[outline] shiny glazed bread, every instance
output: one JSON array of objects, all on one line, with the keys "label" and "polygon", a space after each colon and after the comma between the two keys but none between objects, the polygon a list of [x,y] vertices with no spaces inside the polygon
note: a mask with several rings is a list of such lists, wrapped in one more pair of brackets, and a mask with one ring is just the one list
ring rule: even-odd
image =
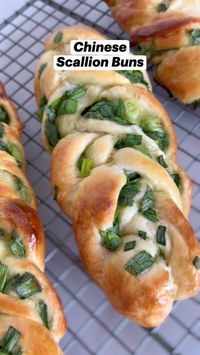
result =
[{"label": "shiny glazed bread", "polygon": [[54,354],[63,354],[56,343],[65,334],[66,324],[59,298],[44,273],[44,245],[45,241],[42,225],[38,216],[35,195],[25,175],[25,157],[23,147],[20,142],[20,137],[22,125],[14,107],[7,97],[2,84],[0,84],[0,353],[17,355]]},{"label": "shiny glazed bread", "polygon": [[134,43],[140,44],[142,52],[148,56],[156,66],[156,78],[162,84],[176,97],[185,104],[198,104],[200,97],[200,83],[199,79],[200,73],[200,66],[199,62],[200,50],[200,0],[107,0],[108,5],[110,6],[114,17],[121,27],[130,33],[131,38]]},{"label": "shiny glazed bread", "polygon": [[101,35],[89,27],[74,26],[55,31],[45,40],[45,50],[36,67],[35,82],[36,97],[39,104],[39,115],[42,120],[42,134],[45,147],[48,151],[53,153],[51,168],[51,180],[54,197],[67,216],[71,218],[82,260],[88,273],[104,291],[115,309],[127,317],[147,327],[157,326],[166,318],[170,311],[174,300],[186,298],[196,294],[200,287],[200,249],[194,233],[186,218],[189,211],[191,200],[191,183],[186,174],[176,163],[176,142],[174,130],[166,111],[148,89],[147,78],[138,73],[141,79],[139,84],[128,79],[137,75],[130,71],[125,73],[85,71],[54,72],[52,66],[53,54],[69,53],[69,44],[71,39],[84,38],[96,39]]}]

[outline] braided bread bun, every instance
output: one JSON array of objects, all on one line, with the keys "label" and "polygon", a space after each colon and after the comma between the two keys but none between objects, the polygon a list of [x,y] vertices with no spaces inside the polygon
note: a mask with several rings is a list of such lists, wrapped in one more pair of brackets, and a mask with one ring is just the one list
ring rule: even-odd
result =
[{"label": "braided bread bun", "polygon": [[44,274],[44,235],[42,226],[37,213],[37,206],[34,193],[24,173],[25,169],[25,157],[23,147],[19,140],[22,127],[15,109],[7,97],[2,84],[0,84],[0,195],[0,316],[0,350],[1,354],[33,355],[37,353],[46,354],[63,354],[56,344],[65,333],[66,325],[60,301],[54,289]]},{"label": "braided bread bun", "polygon": [[[47,81],[59,74],[53,72],[52,59],[54,54],[64,53],[69,47],[69,40],[77,38],[80,33],[82,38],[96,38],[96,31],[86,27],[75,26],[55,31],[45,42],[45,52],[37,65],[35,79],[36,96],[38,101],[44,103],[40,109],[42,120],[42,134],[45,147],[49,152],[53,151],[51,170],[51,181],[55,199],[67,215],[71,218],[82,260],[88,273],[106,293],[114,308],[127,317],[145,326],[150,327],[160,324],[170,312],[174,300],[186,298],[196,294],[200,287],[199,257],[200,249],[193,231],[186,219],[191,201],[191,183],[187,176],[175,161],[177,149],[174,130],[170,120],[163,107],[147,89],[146,85],[119,82],[124,80],[121,73],[103,72],[96,78],[96,72],[77,71],[61,72],[59,83],[48,97]],[[107,84],[108,75],[112,84]],[[125,74],[130,78],[132,71]],[[52,61],[45,62],[50,56]]]},{"label": "braided bread bun", "polygon": [[196,103],[200,98],[200,84],[199,80],[200,70],[199,60],[200,52],[200,2],[197,0],[150,0],[115,0],[117,1],[107,0],[112,10],[113,15],[118,23],[127,31],[130,33],[133,43],[139,43],[144,54],[147,54],[156,66],[156,77],[160,83],[167,87],[168,90],[181,101],[186,104]]}]

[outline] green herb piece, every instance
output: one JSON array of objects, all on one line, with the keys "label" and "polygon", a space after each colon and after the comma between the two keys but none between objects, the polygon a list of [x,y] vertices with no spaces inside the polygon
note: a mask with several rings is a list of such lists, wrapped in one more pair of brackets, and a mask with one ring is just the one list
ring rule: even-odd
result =
[{"label": "green herb piece", "polygon": [[5,122],[3,123],[9,124],[10,120],[10,119],[7,109],[2,105],[0,105],[0,122]]},{"label": "green herb piece", "polygon": [[125,108],[125,112],[124,119],[129,122],[129,123],[134,124],[138,123],[138,119],[140,114],[141,109],[140,107],[134,100],[130,99],[126,99],[124,103]]},{"label": "green herb piece", "polygon": [[39,314],[40,318],[41,318],[44,325],[47,329],[49,329],[48,312],[46,303],[42,300],[39,300],[39,301],[36,307],[37,311]]},{"label": "green herb piece", "polygon": [[176,173],[172,173],[174,174],[170,174],[171,177],[179,189],[180,189],[180,185],[181,181],[180,175]]},{"label": "green herb piece", "polygon": [[17,162],[17,163],[20,168],[24,168],[25,166],[25,164],[23,154],[21,150],[17,144],[8,142],[7,145],[7,149],[9,153],[10,154],[14,157]]},{"label": "green herb piece", "polygon": [[142,119],[140,123],[140,125],[144,133],[147,135],[157,143],[159,147],[162,151],[166,151],[169,146],[169,138],[166,132],[163,131],[161,124],[160,119],[156,117],[147,117],[143,119]]},{"label": "green herb piece", "polygon": [[152,58],[156,51],[156,50],[155,46],[156,47],[154,42],[151,42],[150,46],[149,47],[145,47],[139,46],[139,54],[144,55],[146,55],[148,59]]},{"label": "green herb piece", "polygon": [[18,347],[16,351],[11,354],[15,355],[22,355],[23,353],[23,352],[20,346],[19,349]]},{"label": "green herb piece", "polygon": [[[9,354],[13,354],[12,352],[17,344],[20,338],[21,334],[20,332],[13,327],[11,326],[10,325],[6,333],[2,339],[1,338],[0,345],[0,350],[2,353]],[[16,354],[15,352],[14,354]]]},{"label": "green herb piece", "polygon": [[17,187],[17,189],[21,197],[25,202],[30,203],[31,203],[31,195],[29,191],[28,190],[28,189],[23,182],[18,176],[15,176],[16,183]]},{"label": "green herb piece", "polygon": [[193,264],[197,270],[200,270],[200,256],[196,256],[193,261]]},{"label": "green herb piece", "polygon": [[123,186],[120,192],[118,200],[118,203],[120,207],[128,206],[132,206],[134,201],[134,197],[140,192],[141,185],[140,178],[132,180],[130,180],[128,179],[127,183]]},{"label": "green herb piece", "polygon": [[154,201],[153,195],[153,191],[147,184],[147,187],[144,195],[140,205],[139,212],[142,213],[149,209],[153,205]]},{"label": "green herb piece", "polygon": [[168,8],[166,4],[164,3],[162,3],[158,5],[157,11],[158,13],[167,11],[167,7]]},{"label": "green herb piece", "polygon": [[82,161],[80,171],[80,176],[81,178],[89,176],[91,169],[92,171],[93,165],[93,159],[83,158]]},{"label": "green herb piece", "polygon": [[151,158],[152,158],[151,154],[148,148],[144,146],[140,145],[135,145],[134,148],[135,149],[139,151],[145,155]]},{"label": "green herb piece", "polygon": [[46,111],[47,119],[45,123],[45,132],[48,142],[51,147],[55,147],[56,143],[57,144],[61,137],[57,126],[56,120],[59,115],[66,114],[73,114],[76,112],[78,104],[78,100],[86,94],[86,90],[84,87],[78,86],[70,90],[67,90],[62,96],[54,100],[50,105],[46,107]]},{"label": "green herb piece", "polygon": [[138,233],[138,235],[141,239],[146,240],[147,238],[147,233],[145,231],[139,230]]},{"label": "green herb piece", "polygon": [[120,75],[124,76],[132,83],[145,85],[149,90],[149,86],[148,82],[144,79],[144,76],[142,72],[138,70],[119,70],[121,71],[117,71]]},{"label": "green herb piece", "polygon": [[160,165],[165,168],[169,167],[168,166],[164,159],[163,155],[161,155],[157,157],[157,160]]},{"label": "green herb piece", "polygon": [[21,299],[25,299],[30,297],[42,291],[42,289],[35,277],[35,276],[27,272],[24,273],[24,274],[15,278],[12,282],[12,287],[13,289],[18,295]]},{"label": "green herb piece", "polygon": [[43,95],[40,99],[39,106],[39,110],[37,111],[37,115],[40,121],[42,122],[44,112],[46,104],[47,104],[47,99],[45,95]]},{"label": "green herb piece", "polygon": [[100,231],[100,234],[102,238],[102,245],[111,252],[116,250],[121,246],[122,242],[122,241],[121,237],[117,235],[117,234],[110,230],[111,231]]},{"label": "green herb piece", "polygon": [[141,135],[133,134],[127,134],[126,137],[125,137],[118,139],[117,143],[115,144],[115,148],[117,149],[121,149],[126,147],[130,147],[134,148],[135,145],[141,145],[142,143],[142,137]]},{"label": "green herb piece", "polygon": [[63,34],[60,30],[56,35],[53,40],[54,43],[57,44],[61,42],[63,37]]},{"label": "green herb piece", "polygon": [[142,213],[144,217],[148,219],[154,223],[158,221],[158,217],[156,211],[152,208],[150,208],[148,209]]},{"label": "green herb piece", "polygon": [[165,226],[159,225],[159,226],[156,233],[156,242],[161,245],[166,246],[166,237],[165,239],[166,228]]},{"label": "green herb piece", "polygon": [[19,235],[14,229],[11,234],[11,239],[9,243],[9,247],[11,252],[14,256],[21,257],[25,256],[25,248],[22,239]]},{"label": "green herb piece", "polygon": [[47,66],[47,63],[43,63],[40,67],[38,71],[38,78],[40,79],[41,76]]},{"label": "green herb piece", "polygon": [[58,192],[58,186],[56,185],[54,185],[53,192],[53,200],[57,200]]},{"label": "green herb piece", "polygon": [[150,254],[145,251],[142,251],[136,255],[129,260],[125,265],[125,270],[129,272],[131,274],[136,277],[142,273],[147,270],[154,264],[155,260]]},{"label": "green herb piece", "polygon": [[191,38],[191,44],[194,45],[200,45],[200,29],[194,29],[193,31],[192,29],[189,33],[189,34]]},{"label": "green herb piece", "polygon": [[124,251],[128,251],[134,249],[136,245],[136,241],[129,241],[131,242],[127,242],[124,246]]},{"label": "green herb piece", "polygon": [[0,262],[0,292],[3,292],[7,279],[8,273],[8,269],[7,265],[4,265],[4,264]]},{"label": "green herb piece", "polygon": [[131,173],[128,173],[128,171],[126,171],[127,177],[127,182],[133,181],[140,178],[142,177],[137,173],[135,172]]},{"label": "green herb piece", "polygon": [[76,113],[77,107],[78,105],[77,100],[71,99],[65,99],[67,100],[63,101],[61,105],[59,110],[59,114],[72,114]]}]

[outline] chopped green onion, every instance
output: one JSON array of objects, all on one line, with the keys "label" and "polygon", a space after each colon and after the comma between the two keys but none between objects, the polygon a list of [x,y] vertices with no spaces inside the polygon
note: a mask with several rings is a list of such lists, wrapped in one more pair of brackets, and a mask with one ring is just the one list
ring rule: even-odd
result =
[{"label": "chopped green onion", "polygon": [[165,237],[166,227],[164,226],[159,225],[159,226],[156,233],[156,239],[157,243],[164,246],[166,245],[166,241]]},{"label": "chopped green onion", "polygon": [[57,200],[58,192],[58,186],[56,185],[54,185],[53,192],[53,199],[56,200]]},{"label": "chopped green onion", "polygon": [[91,169],[92,171],[93,165],[93,159],[83,158],[81,165],[80,172],[80,176],[81,178],[89,176]]},{"label": "chopped green onion", "polygon": [[151,117],[146,117],[141,120],[140,125],[144,133],[147,135],[157,143],[161,150],[165,151],[168,148],[169,144],[169,138],[166,132],[165,133],[162,127],[162,124],[159,118],[150,116]]},{"label": "chopped green onion", "polygon": [[165,255],[163,251],[161,250],[163,249],[159,249],[159,257],[162,257],[160,258],[165,259]]},{"label": "chopped green onion", "polygon": [[175,173],[171,174],[170,174],[172,179],[173,179],[178,188],[180,188],[181,179],[179,174]]},{"label": "chopped green onion", "polygon": [[140,145],[135,145],[134,148],[135,149],[139,151],[149,157],[152,158],[151,154],[148,148],[144,146]]},{"label": "chopped green onion", "polygon": [[145,231],[139,230],[138,233],[138,235],[141,239],[146,240],[147,238],[147,233]]},{"label": "chopped green onion", "polygon": [[102,243],[105,248],[112,252],[113,251],[117,250],[121,245],[122,244],[122,240],[120,236],[117,235],[117,234],[110,230],[111,231],[100,231],[100,234],[102,238]]},{"label": "chopped green onion", "polygon": [[21,197],[25,202],[30,203],[31,201],[31,195],[24,183],[18,176],[15,176],[17,187],[19,193]]},{"label": "chopped green onion", "polygon": [[11,234],[11,239],[9,243],[9,247],[11,252],[14,256],[21,257],[25,256],[25,248],[22,239],[14,229]]},{"label": "chopped green onion", "polygon": [[128,251],[134,249],[136,245],[136,241],[129,241],[131,242],[127,242],[124,247],[124,251]]},{"label": "chopped green onion", "polygon": [[118,202],[119,206],[123,207],[126,206],[132,206],[134,201],[134,197],[140,192],[141,185],[140,180],[140,178],[136,179],[130,181],[129,179],[127,182],[122,188],[119,195]]},{"label": "chopped green onion", "polygon": [[44,325],[47,329],[49,329],[48,312],[46,303],[42,300],[39,300],[38,304],[37,304],[36,308]]},{"label": "chopped green onion", "polygon": [[156,211],[152,208],[151,208],[147,209],[147,210],[143,212],[143,216],[154,223],[158,221],[158,217]]},{"label": "chopped green onion", "polygon": [[7,109],[2,105],[0,105],[0,122],[3,122],[9,124],[10,120],[10,119]]},{"label": "chopped green onion", "polygon": [[14,157],[17,162],[19,167],[24,167],[25,165],[23,154],[20,148],[17,144],[8,142],[7,144],[7,148],[9,153],[10,154]]},{"label": "chopped green onion", "polygon": [[134,172],[132,173],[128,173],[128,171],[126,171],[127,177],[127,182],[128,182],[141,178],[141,177],[138,173]]},{"label": "chopped green onion", "polygon": [[0,342],[0,348],[1,352],[9,354],[11,354],[13,350],[18,342],[21,335],[21,333],[13,327],[11,326],[10,325],[6,333]]},{"label": "chopped green onion", "polygon": [[142,135],[132,134],[127,134],[126,137],[119,139],[115,145],[116,150],[117,149],[121,149],[127,147],[134,147],[136,145],[141,145],[142,141]]},{"label": "chopped green onion", "polygon": [[3,264],[3,263],[0,262],[0,292],[3,292],[7,279],[8,273],[8,266]]},{"label": "chopped green onion", "polygon": [[47,100],[46,96],[44,94],[40,99],[39,105],[39,109],[37,113],[37,115],[40,121],[42,121],[45,108],[46,105],[48,101]]},{"label": "chopped green onion", "polygon": [[197,270],[200,270],[200,256],[196,256],[193,261],[193,264]]},{"label": "chopped green onion", "polygon": [[17,277],[14,281],[12,285],[13,289],[18,295],[21,299],[24,299],[29,298],[29,297],[41,292],[42,290],[42,289],[35,277],[35,276],[27,272],[26,272],[22,275]]},{"label": "chopped green onion", "polygon": [[136,277],[148,269],[154,264],[155,260],[151,255],[144,250],[144,251],[139,252],[139,253],[131,258],[125,265],[125,270],[129,272],[131,274]]},{"label": "chopped green onion", "polygon": [[38,77],[39,79],[47,66],[47,63],[43,63],[40,67],[38,71]]},{"label": "chopped green onion", "polygon": [[153,205],[154,201],[153,195],[153,191],[147,184],[147,187],[144,195],[140,205],[139,212],[142,213],[149,209]]},{"label": "chopped green onion", "polygon": [[161,155],[157,157],[157,160],[160,165],[165,168],[169,167],[168,166],[164,159],[163,155]]},{"label": "chopped green onion", "polygon": [[200,45],[200,29],[194,29],[189,32],[189,33],[191,37],[191,41],[192,43],[190,44],[195,45]]},{"label": "chopped green onion", "polygon": [[60,30],[56,35],[53,40],[54,43],[56,44],[60,43],[63,37],[63,34]]},{"label": "chopped green onion", "polygon": [[167,5],[164,3],[160,3],[162,4],[159,4],[157,9],[158,13],[167,11]]},{"label": "chopped green onion", "polygon": [[144,78],[144,76],[142,72],[138,70],[121,70],[116,72],[120,73],[119,74],[127,78],[131,83],[140,84],[144,85],[145,86],[149,89],[149,85]]},{"label": "chopped green onion", "polygon": [[64,100],[61,104],[61,105],[59,109],[59,113],[60,115],[63,114],[72,114],[76,113],[77,108],[78,104],[77,100],[71,99],[68,99]]}]

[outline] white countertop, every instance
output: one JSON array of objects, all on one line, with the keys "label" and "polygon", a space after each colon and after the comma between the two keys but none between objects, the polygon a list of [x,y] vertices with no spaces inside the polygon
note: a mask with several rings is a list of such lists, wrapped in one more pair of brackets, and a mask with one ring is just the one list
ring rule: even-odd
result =
[{"label": "white countertop", "polygon": [[5,20],[15,13],[15,11],[19,10],[20,8],[26,4],[28,0],[0,0],[0,24]]}]

